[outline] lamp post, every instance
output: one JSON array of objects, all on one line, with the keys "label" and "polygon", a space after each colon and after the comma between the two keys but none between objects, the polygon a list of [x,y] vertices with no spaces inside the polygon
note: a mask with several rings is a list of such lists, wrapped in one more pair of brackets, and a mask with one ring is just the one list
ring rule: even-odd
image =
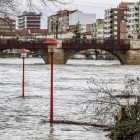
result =
[{"label": "lamp post", "polygon": [[18,52],[21,52],[21,56],[23,59],[23,77],[22,90],[22,97],[24,97],[24,58],[28,57],[27,56],[27,52],[30,52],[28,50],[24,49],[23,49]]},{"label": "lamp post", "polygon": [[44,42],[45,43],[49,44],[48,45],[48,52],[51,53],[51,87],[50,102],[50,123],[53,123],[53,52],[54,54],[57,50],[57,44],[62,44],[60,42],[55,39],[50,39]]}]

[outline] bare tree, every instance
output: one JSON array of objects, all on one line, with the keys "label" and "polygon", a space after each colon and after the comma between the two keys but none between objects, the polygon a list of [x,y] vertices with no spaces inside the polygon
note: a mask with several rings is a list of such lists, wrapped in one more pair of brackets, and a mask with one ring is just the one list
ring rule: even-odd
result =
[{"label": "bare tree", "polygon": [[124,106],[129,110],[129,107],[135,103],[138,102],[138,98],[140,93],[140,81],[139,77],[135,78],[129,75],[126,75],[124,79],[124,81],[122,81],[122,87],[117,88],[119,89],[114,89],[116,88],[112,82],[110,81],[106,81],[106,82],[99,77],[95,76],[94,77],[94,78],[89,79],[87,83],[88,83],[90,91],[94,93],[89,97],[88,102],[87,99],[81,103],[84,104],[84,110],[85,116],[87,111],[92,111],[90,117],[91,122],[93,122],[93,121],[103,125],[110,125],[115,124],[115,118],[120,110],[120,108]]},{"label": "bare tree", "polygon": [[[48,9],[51,10],[50,5],[50,3],[54,3],[52,4],[57,5],[57,3],[62,4],[70,4],[75,0],[22,0],[24,1],[18,0],[0,0],[0,16],[3,17],[6,15],[11,16],[17,15],[18,14],[20,10],[20,6],[21,6],[23,2],[25,2],[27,7],[31,7],[29,8],[33,11],[37,11],[36,10],[41,12],[41,10],[48,10]],[[41,3],[42,7],[41,9],[38,6],[38,2]]]}]

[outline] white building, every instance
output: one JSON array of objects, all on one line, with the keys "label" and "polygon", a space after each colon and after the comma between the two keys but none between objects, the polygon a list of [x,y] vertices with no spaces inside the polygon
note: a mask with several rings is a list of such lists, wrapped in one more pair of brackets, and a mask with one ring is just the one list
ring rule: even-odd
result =
[{"label": "white building", "polygon": [[127,26],[127,37],[133,39],[133,34],[134,30],[138,30],[139,22],[139,4],[132,4],[134,5],[129,5],[127,6],[128,10],[127,15],[128,13],[127,21],[128,19]]},{"label": "white building", "polygon": [[75,10],[77,11],[69,15],[69,25],[77,25],[75,24],[79,22],[81,25],[89,24],[93,24],[91,23],[96,22],[96,14],[82,13],[81,11],[77,10]]}]

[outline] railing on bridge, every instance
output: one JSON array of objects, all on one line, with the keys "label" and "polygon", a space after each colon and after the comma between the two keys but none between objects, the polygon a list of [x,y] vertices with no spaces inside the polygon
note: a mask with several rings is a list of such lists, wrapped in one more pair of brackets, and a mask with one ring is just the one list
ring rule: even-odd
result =
[{"label": "railing on bridge", "polygon": [[95,39],[97,40],[93,39],[63,39],[62,44],[62,48],[65,49],[75,49],[79,50],[84,49],[95,49],[110,50],[126,50],[130,49],[130,40],[128,39],[117,39],[119,40],[113,39]]},{"label": "railing on bridge", "polygon": [[63,38],[62,43],[78,43],[76,44],[80,43],[84,43],[99,44],[121,44],[119,45],[126,44],[130,44],[130,39],[70,39],[66,38],[68,39],[64,39]]},{"label": "railing on bridge", "polygon": [[[4,39],[0,39],[0,44],[14,44],[18,43],[18,38],[8,38],[10,39],[5,38]],[[42,43],[46,41],[47,40],[49,39],[46,38],[42,38],[44,39],[40,38],[36,38],[34,43]],[[24,43],[24,42],[23,41],[23,43]],[[29,43],[29,42],[28,41],[28,43]]]},{"label": "railing on bridge", "polygon": [[[67,39],[62,39],[62,43],[84,43],[99,44],[130,44],[130,40],[128,39],[117,39],[119,40],[113,39],[77,39],[65,38]],[[0,39],[0,44],[9,44],[18,43],[18,38],[14,39],[16,38],[12,38],[8,39]],[[49,39],[47,38],[42,38],[44,39],[40,38],[35,38],[35,43],[42,43],[46,41],[47,40]]]}]

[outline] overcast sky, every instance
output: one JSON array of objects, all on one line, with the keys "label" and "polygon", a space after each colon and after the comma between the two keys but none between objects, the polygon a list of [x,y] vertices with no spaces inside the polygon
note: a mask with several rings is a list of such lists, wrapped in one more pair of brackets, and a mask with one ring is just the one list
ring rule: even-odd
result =
[{"label": "overcast sky", "polygon": [[[54,5],[52,2],[48,2],[48,9],[47,7],[44,9],[41,4],[41,3],[38,2],[38,0],[34,0],[35,5],[37,5],[39,9],[40,8],[42,9],[41,11],[43,14],[41,29],[42,27],[43,29],[47,27],[47,17],[51,15],[56,14],[57,11],[62,10],[77,10],[75,9],[82,11],[84,13],[92,13],[96,14],[96,18],[104,18],[104,10],[106,9],[110,9],[111,7],[114,8],[118,6],[121,2],[121,1],[124,2],[137,2],[140,0],[123,0],[125,1],[119,0],[73,0],[75,1],[71,4],[67,5],[60,4],[55,2]],[[24,5],[23,5],[21,9],[23,10],[21,11],[25,10],[29,10],[29,7],[27,8],[26,9]],[[63,1],[72,1],[70,0],[60,0]],[[48,10],[45,10],[46,9]]]}]

